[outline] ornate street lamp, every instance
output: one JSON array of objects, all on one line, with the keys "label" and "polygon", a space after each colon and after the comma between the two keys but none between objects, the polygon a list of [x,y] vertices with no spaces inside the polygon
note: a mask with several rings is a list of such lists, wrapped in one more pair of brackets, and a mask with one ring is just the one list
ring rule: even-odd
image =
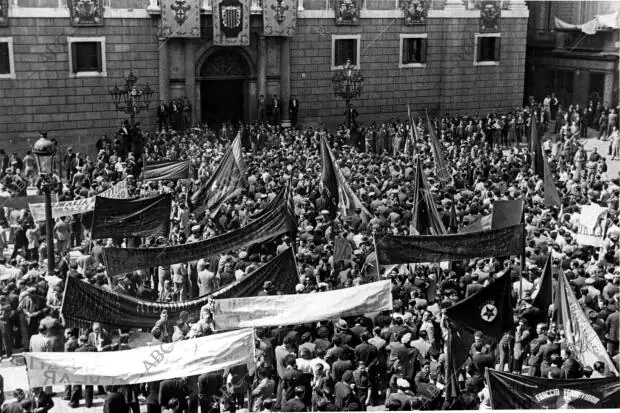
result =
[{"label": "ornate street lamp", "polygon": [[46,237],[47,247],[47,265],[48,277],[53,274],[55,267],[54,242],[53,236],[54,224],[52,216],[51,195],[51,191],[54,184],[53,174],[54,170],[54,157],[56,153],[56,147],[53,142],[47,139],[47,133],[41,132],[41,138],[36,141],[33,146],[33,150],[40,175],[42,179],[42,186],[45,196]]},{"label": "ornate street lamp", "polygon": [[143,110],[148,110],[150,106],[152,96],[154,92],[150,87],[147,81],[145,88],[139,88],[136,84],[138,79],[131,70],[125,80],[125,85],[120,89],[117,84],[112,88],[110,89],[109,94],[112,98],[115,109],[118,112],[122,112],[130,116],[131,127],[135,126],[135,115],[139,113]]},{"label": "ornate street lamp", "polygon": [[347,59],[342,69],[334,73],[332,79],[332,83],[335,95],[345,100],[347,112],[349,110],[351,98],[352,99],[360,96],[363,88],[364,79],[360,70],[355,68],[351,63],[351,59]]}]

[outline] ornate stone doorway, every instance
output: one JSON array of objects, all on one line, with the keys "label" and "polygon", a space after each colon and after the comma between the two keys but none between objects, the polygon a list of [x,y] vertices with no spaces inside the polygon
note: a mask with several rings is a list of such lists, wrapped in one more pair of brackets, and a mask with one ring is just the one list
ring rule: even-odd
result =
[{"label": "ornate stone doorway", "polygon": [[242,120],[248,121],[250,116],[249,105],[249,80],[251,73],[248,62],[236,48],[228,47],[218,49],[209,55],[201,66],[198,77],[201,109],[200,113],[202,122],[217,130],[223,123],[230,122],[236,123]]}]

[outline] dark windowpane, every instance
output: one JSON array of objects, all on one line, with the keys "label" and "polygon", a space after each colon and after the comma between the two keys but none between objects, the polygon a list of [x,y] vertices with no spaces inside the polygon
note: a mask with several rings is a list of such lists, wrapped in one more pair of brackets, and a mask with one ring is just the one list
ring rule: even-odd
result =
[{"label": "dark windowpane", "polygon": [[403,40],[403,51],[402,62],[403,64],[418,63],[426,63],[426,47],[427,43],[426,39],[420,38],[407,38]]},{"label": "dark windowpane", "polygon": [[4,43],[0,43],[0,74],[10,74],[11,72],[10,62],[9,57],[9,46],[7,42],[2,42]]},{"label": "dark windowpane", "polygon": [[74,66],[73,68],[74,72],[84,72],[101,71],[100,66],[100,42],[77,42],[72,44],[74,49],[73,51],[74,59]]},{"label": "dark windowpane", "polygon": [[478,48],[478,62],[493,61],[499,61],[499,38],[493,37],[482,37],[477,40],[479,41]]},{"label": "dark windowpane", "polygon": [[357,39],[341,39],[335,41],[335,48],[334,65],[337,66],[344,65],[347,59],[350,59],[353,65],[357,65]]}]

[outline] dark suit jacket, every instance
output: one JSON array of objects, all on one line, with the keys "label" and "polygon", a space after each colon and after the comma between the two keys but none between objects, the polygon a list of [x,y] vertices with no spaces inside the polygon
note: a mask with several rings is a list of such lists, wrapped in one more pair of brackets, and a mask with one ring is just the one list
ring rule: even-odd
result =
[{"label": "dark suit jacket", "polygon": [[184,384],[178,379],[170,379],[161,381],[159,387],[159,403],[164,409],[167,405],[170,399],[175,398],[179,399],[179,410],[187,410],[187,403],[186,396],[190,393]]},{"label": "dark suit jacket", "polygon": [[103,410],[104,413],[126,413],[128,407],[126,403],[123,395],[117,392],[109,392],[104,403]]}]

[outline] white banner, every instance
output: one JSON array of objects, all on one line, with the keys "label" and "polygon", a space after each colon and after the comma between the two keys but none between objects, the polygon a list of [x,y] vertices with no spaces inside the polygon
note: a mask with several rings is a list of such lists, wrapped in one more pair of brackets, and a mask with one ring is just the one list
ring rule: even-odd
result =
[{"label": "white banner", "polygon": [[[53,219],[68,216],[85,213],[94,210],[95,204],[95,197],[90,197],[82,199],[70,201],[57,202],[52,204],[52,215]],[[126,180],[123,180],[97,195],[99,196],[116,199],[123,199],[128,198],[127,185]],[[38,203],[36,204],[29,204],[31,212],[35,222],[45,221],[45,203]]]},{"label": "white banner", "polygon": [[585,205],[581,206],[581,212],[578,221],[577,230],[575,234],[575,239],[578,244],[599,247],[603,244],[608,208],[593,203],[590,205]]},{"label": "white banner", "polygon": [[392,309],[391,281],[381,281],[354,287],[331,291],[310,294],[263,296],[214,300],[214,319],[217,328],[225,330],[246,327],[262,327],[308,323],[323,320],[383,311]]},{"label": "white banner", "polygon": [[74,384],[79,385],[121,385],[134,384],[202,374],[238,365],[247,364],[251,372],[254,370],[254,361],[255,338],[253,329],[243,329],[199,338],[116,352],[24,353],[27,366],[27,372],[30,388],[46,386]]},{"label": "white banner", "polygon": [[561,272],[558,287],[560,306],[558,310],[560,312],[561,322],[564,327],[567,347],[572,350],[576,359],[584,366],[592,366],[597,361],[601,361],[607,364],[607,369],[617,376],[618,373],[603,344],[584,313],[563,272]]}]

